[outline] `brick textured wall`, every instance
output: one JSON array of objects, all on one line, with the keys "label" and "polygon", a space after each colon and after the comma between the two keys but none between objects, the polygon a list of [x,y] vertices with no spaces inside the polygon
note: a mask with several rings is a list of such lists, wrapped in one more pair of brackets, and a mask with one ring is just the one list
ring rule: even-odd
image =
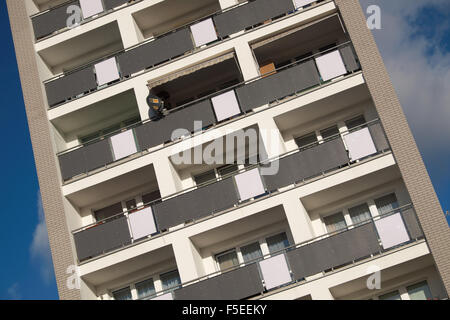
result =
[{"label": "brick textured wall", "polygon": [[80,290],[69,290],[66,284],[68,276],[66,272],[68,266],[75,264],[69,231],[66,223],[62,195],[60,186],[55,153],[52,146],[49,126],[41,83],[38,74],[38,68],[34,51],[34,43],[30,20],[27,14],[24,0],[7,0],[8,9],[12,33],[15,46],[27,115],[35,159],[45,215],[57,284],[60,299],[80,299]]},{"label": "brick textured wall", "polygon": [[385,130],[392,147],[394,155],[399,167],[405,183],[417,212],[418,217],[426,236],[427,241],[447,292],[450,293],[450,230],[422,159],[417,147],[398,99],[371,32],[366,26],[366,18],[358,0],[335,0],[354,45],[361,62],[364,76]]}]

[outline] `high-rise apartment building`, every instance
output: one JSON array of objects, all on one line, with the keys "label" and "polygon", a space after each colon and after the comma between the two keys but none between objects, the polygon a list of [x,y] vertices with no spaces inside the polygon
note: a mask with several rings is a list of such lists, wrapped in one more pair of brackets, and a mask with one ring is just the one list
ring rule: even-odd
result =
[{"label": "high-rise apartment building", "polygon": [[[60,298],[71,299],[444,299],[450,290],[450,232],[426,170],[364,16],[357,0],[257,0],[253,1],[223,0],[7,0]],[[211,162],[203,156],[208,152],[218,160],[241,153],[241,161]],[[245,128],[243,149],[236,143]],[[193,161],[180,161],[180,153]]]}]

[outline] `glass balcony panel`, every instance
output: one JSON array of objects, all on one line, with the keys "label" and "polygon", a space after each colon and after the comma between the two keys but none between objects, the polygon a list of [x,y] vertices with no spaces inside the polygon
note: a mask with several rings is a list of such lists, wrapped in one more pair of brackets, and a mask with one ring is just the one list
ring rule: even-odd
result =
[{"label": "glass balcony panel", "polygon": [[267,290],[270,290],[281,286],[292,281],[292,279],[287,263],[286,258],[284,254],[281,254],[274,257],[269,258],[259,262],[259,266],[261,270],[262,277],[264,280],[265,286]]},{"label": "glass balcony panel", "polygon": [[410,239],[401,215],[402,214],[398,213],[381,219],[375,222],[377,231],[380,237],[384,249],[388,249],[399,245],[409,241]]}]

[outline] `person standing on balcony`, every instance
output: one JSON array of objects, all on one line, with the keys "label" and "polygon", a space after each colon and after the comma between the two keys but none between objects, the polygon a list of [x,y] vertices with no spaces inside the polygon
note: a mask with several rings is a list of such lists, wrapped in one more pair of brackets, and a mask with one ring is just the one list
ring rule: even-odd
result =
[{"label": "person standing on balcony", "polygon": [[164,116],[164,112],[165,101],[168,95],[169,94],[164,94],[156,95],[151,89],[147,98],[147,103],[149,107],[148,116],[149,114],[149,119],[152,121],[157,121],[163,118]]}]

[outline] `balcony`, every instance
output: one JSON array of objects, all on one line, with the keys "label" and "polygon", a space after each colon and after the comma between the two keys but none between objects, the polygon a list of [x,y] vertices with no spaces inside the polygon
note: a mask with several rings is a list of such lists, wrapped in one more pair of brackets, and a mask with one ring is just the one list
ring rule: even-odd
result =
[{"label": "balcony", "polygon": [[102,15],[108,11],[127,3],[130,0],[91,0],[87,1],[83,0],[71,0],[73,1],[68,1],[50,8],[47,10],[32,16],[31,18],[36,40],[39,40],[52,35],[63,30],[67,30],[67,21],[70,15],[68,12],[73,12],[70,9],[71,6],[76,6],[82,10],[82,18],[81,23],[85,23],[86,21],[91,20],[97,16]]},{"label": "balcony", "polygon": [[[168,115],[160,121],[147,121],[137,124],[128,130],[99,141],[95,140],[87,144],[70,149],[58,155],[63,180],[68,181],[75,177],[84,175],[98,168],[104,168],[116,161],[137,153],[142,153],[150,149],[172,141],[172,134],[175,129],[185,128],[190,133],[194,132],[194,121],[202,121],[204,129],[238,116],[249,113],[254,109],[272,103],[276,103],[285,98],[306,93],[309,89],[322,86],[331,80],[354,73],[360,69],[357,58],[348,42],[320,53],[307,57],[276,70],[274,74],[262,76],[247,82],[240,83],[188,103],[179,105],[178,101],[213,88],[213,83],[206,81],[206,86],[198,87],[193,91],[189,89],[180,90],[185,83],[186,77],[208,79],[208,75],[224,68],[229,71],[223,73],[222,84],[238,81],[241,77],[234,60],[229,57],[221,58],[221,62],[183,77],[155,87],[154,90],[166,90],[176,92],[183,91],[183,95],[178,98],[175,108],[171,109]],[[331,65],[322,63],[331,56]],[[123,148],[128,150],[116,155],[118,150]],[[332,68],[335,62],[339,68]],[[327,71],[333,69],[331,73]]]},{"label": "balcony", "polygon": [[49,80],[44,83],[50,108],[56,107],[68,101],[75,99],[109,85],[126,79],[138,73],[182,56],[196,49],[222,40],[239,31],[244,31],[276,18],[295,12],[296,9],[292,0],[257,0],[228,9],[200,19],[185,26],[177,26],[174,30],[161,32],[158,26],[148,26],[148,20],[144,19],[141,14],[136,14],[135,19],[143,26],[141,31],[144,35],[149,33],[148,28],[156,30],[153,38],[148,39],[136,46],[109,55],[96,61],[92,60],[88,63]]},{"label": "balcony", "polygon": [[[384,152],[390,148],[381,126],[378,121],[372,121],[355,128],[343,136],[339,134],[331,137],[322,143],[317,142],[296,151],[283,155],[278,158],[265,161],[257,165],[238,172],[225,175],[218,181],[208,182],[196,188],[191,188],[169,197],[145,204],[141,209],[142,221],[138,226],[147,228],[146,234],[138,239],[133,236],[132,222],[126,223],[129,218],[125,213],[111,219],[101,221],[73,232],[79,261],[89,259],[120,247],[124,247],[133,242],[150,237],[155,234],[183,224],[197,221],[234,208],[242,204],[271,194],[282,188],[304,182],[309,180],[375,156]],[[279,172],[274,175],[261,175],[261,170],[273,161],[279,161]],[[88,243],[93,243],[92,239],[96,239],[95,249],[90,249]]]},{"label": "balcony", "polygon": [[417,241],[423,238],[423,234],[412,205],[407,205],[387,213],[367,220],[361,223],[350,226],[336,233],[330,233],[290,247],[256,261],[246,263],[225,271],[211,274],[188,283],[182,284],[181,288],[165,293],[166,299],[181,300],[238,300],[255,297],[268,292],[287,286],[308,281],[308,277],[319,274],[323,275],[344,267],[375,257]]}]

